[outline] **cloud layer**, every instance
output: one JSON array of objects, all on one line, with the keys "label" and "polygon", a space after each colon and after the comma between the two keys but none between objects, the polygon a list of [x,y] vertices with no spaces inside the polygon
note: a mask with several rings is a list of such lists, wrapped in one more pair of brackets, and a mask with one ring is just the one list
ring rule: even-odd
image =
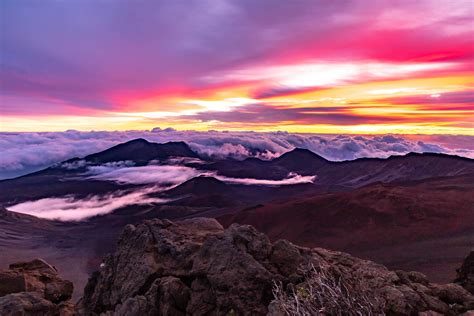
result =
[{"label": "cloud layer", "polygon": [[200,175],[204,175],[204,173],[197,170],[196,169],[183,166],[176,166],[166,165],[160,166],[148,165],[150,166],[130,167],[105,167],[101,166],[93,167],[89,167],[89,173],[94,174],[88,178],[99,180],[115,181],[119,183],[140,184],[154,184],[164,186],[170,186],[179,184]]},{"label": "cloud layer", "polygon": [[169,188],[180,184],[194,177],[203,176],[214,177],[224,182],[234,184],[272,186],[290,185],[302,183],[313,183],[317,176],[304,176],[294,173],[290,173],[287,178],[277,180],[246,178],[237,178],[221,176],[213,172],[198,170],[190,167],[173,165],[153,165],[132,167],[123,162],[94,166],[89,166],[86,174],[93,175],[86,177],[91,179],[107,181],[112,181],[123,184],[153,184],[158,187]]},{"label": "cloud layer", "polygon": [[102,196],[97,195],[79,199],[71,196],[47,198],[19,203],[8,207],[10,211],[29,215],[50,220],[71,221],[81,221],[96,216],[108,214],[122,207],[133,205],[160,204],[171,200],[147,196],[149,193],[161,191],[178,185],[196,176],[213,176],[222,181],[232,184],[267,186],[273,186],[292,185],[302,183],[313,183],[317,176],[304,176],[294,173],[290,173],[287,178],[279,180],[273,180],[246,178],[236,178],[220,176],[213,173],[183,166],[170,165],[158,166],[153,165],[136,167],[131,166],[125,162],[112,163],[99,166],[88,166],[87,178],[131,184],[153,184],[153,187],[144,188],[128,193],[113,193]]},{"label": "cloud layer", "polygon": [[218,179],[224,182],[235,184],[252,185],[271,186],[275,186],[290,185],[306,183],[314,183],[316,176],[304,176],[294,173],[290,173],[287,178],[279,180],[260,179],[248,178],[236,178],[221,176],[214,176]]},{"label": "cloud layer", "polygon": [[30,201],[18,204],[8,207],[9,211],[26,214],[45,219],[65,221],[81,221],[95,216],[108,214],[119,208],[131,205],[141,205],[148,204],[163,203],[168,201],[164,199],[148,197],[147,194],[153,192],[154,188],[145,189],[125,194],[111,194],[104,196],[93,196],[83,199],[76,199],[73,197],[51,198],[46,198],[34,201]]},{"label": "cloud layer", "polygon": [[82,157],[108,148],[120,143],[140,137],[154,142],[185,141],[197,152],[202,155],[217,158],[228,158],[243,159],[247,157],[257,157],[265,159],[271,159],[296,147],[306,148],[330,160],[349,160],[362,157],[384,157],[403,154],[410,152],[438,152],[459,155],[474,158],[474,136],[403,136],[393,135],[377,136],[294,134],[283,132],[264,133],[252,132],[206,132],[180,131],[155,129],[151,131],[99,132],[80,132],[76,131],[41,133],[0,133],[0,178],[7,178],[22,175],[74,157]]}]

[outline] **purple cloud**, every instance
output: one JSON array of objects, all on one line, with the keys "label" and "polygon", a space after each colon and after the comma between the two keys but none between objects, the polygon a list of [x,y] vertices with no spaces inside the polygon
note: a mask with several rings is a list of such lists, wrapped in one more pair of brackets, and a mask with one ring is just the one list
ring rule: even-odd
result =
[{"label": "purple cloud", "polygon": [[[141,94],[151,91],[158,93],[177,90],[196,91],[214,86],[206,78],[220,72],[268,64],[286,64],[310,59],[327,60],[375,60],[408,61],[423,57],[437,56],[444,52],[444,60],[468,60],[472,55],[471,23],[472,9],[470,1],[385,1],[371,2],[343,0],[331,1],[247,1],[224,0],[220,1],[140,1],[136,3],[121,0],[96,3],[91,1],[24,1],[6,0],[2,2],[1,37],[0,48],[2,52],[0,78],[1,94],[10,98],[2,111],[23,113],[25,107],[32,112],[43,113],[43,107],[26,105],[24,100],[35,99],[35,104],[50,104],[45,107],[57,108],[57,113],[65,112],[64,104],[95,110],[109,110],[122,106],[116,98],[117,94]],[[424,12],[424,19],[419,19],[419,12]],[[264,96],[273,91],[262,91]],[[401,48],[394,51],[393,46]]]},{"label": "purple cloud", "polygon": [[204,112],[187,117],[203,121],[235,122],[258,123],[273,123],[293,121],[302,124],[331,124],[350,125],[364,123],[380,123],[397,121],[400,118],[384,116],[367,116],[351,114],[347,113],[347,107],[309,107],[287,108],[276,107],[264,104],[253,104],[239,107],[231,111],[214,111]]}]

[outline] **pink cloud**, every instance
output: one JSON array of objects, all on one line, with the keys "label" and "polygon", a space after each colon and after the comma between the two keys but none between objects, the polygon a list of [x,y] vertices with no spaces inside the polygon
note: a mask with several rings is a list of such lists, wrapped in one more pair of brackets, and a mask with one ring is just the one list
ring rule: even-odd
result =
[{"label": "pink cloud", "polygon": [[203,174],[204,173],[192,168],[183,166],[167,165],[147,165],[149,166],[132,167],[128,166],[114,167],[94,166],[89,168],[89,179],[113,181],[120,183],[143,184],[153,184],[165,186],[169,186],[182,183],[192,178]]},{"label": "pink cloud", "polygon": [[130,5],[125,1],[108,2],[98,6],[87,1],[69,4],[43,0],[41,5],[8,1],[1,6],[5,13],[0,26],[2,30],[2,69],[0,73],[2,97],[9,102],[2,102],[2,113],[22,115],[64,113],[76,115],[81,113],[135,110],[122,96],[195,94],[238,83],[234,80],[211,82],[202,79],[223,72],[229,73],[239,69],[303,64],[309,61],[358,63],[386,62],[390,63],[427,62],[434,65],[441,62],[454,62],[459,64],[457,72],[472,71],[472,59],[474,51],[472,32],[473,7],[471,1],[426,0],[416,1],[302,1],[296,3],[285,1],[233,1],[183,2],[179,1],[141,2],[132,9],[139,14],[130,14]]},{"label": "pink cloud", "polygon": [[45,219],[65,221],[81,221],[96,216],[108,214],[117,209],[130,205],[135,205],[158,204],[167,202],[168,200],[157,198],[153,198],[146,195],[157,190],[154,187],[128,193],[116,193],[103,196],[93,196],[82,199],[77,199],[73,197],[46,198],[34,201],[29,201],[7,207],[11,211],[26,214]]},{"label": "pink cloud", "polygon": [[229,183],[234,184],[265,186],[275,186],[290,185],[308,183],[314,183],[316,176],[304,176],[294,173],[290,173],[287,178],[282,179],[278,180],[260,179],[248,178],[236,178],[221,176],[214,176],[219,180]]}]

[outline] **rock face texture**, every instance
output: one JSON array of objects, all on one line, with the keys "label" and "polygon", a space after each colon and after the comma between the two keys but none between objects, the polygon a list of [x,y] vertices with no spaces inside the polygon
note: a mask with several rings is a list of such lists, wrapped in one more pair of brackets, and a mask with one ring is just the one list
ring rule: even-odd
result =
[{"label": "rock face texture", "polygon": [[41,259],[36,259],[29,262],[23,262],[12,264],[5,270],[0,270],[0,315],[43,315],[47,316],[52,315],[73,315],[74,306],[70,300],[73,292],[73,283],[60,278],[56,269]]},{"label": "rock face texture", "polygon": [[356,280],[366,287],[368,297],[374,297],[375,307],[389,315],[415,315],[426,310],[430,316],[436,312],[448,315],[458,315],[474,308],[474,297],[460,285],[453,284],[441,285],[430,283],[422,273],[412,272],[390,271],[383,266],[342,253],[317,248],[313,249],[298,247],[283,239],[272,244],[268,238],[250,226],[235,224],[226,229],[213,219],[196,218],[177,222],[162,220],[150,220],[138,225],[128,225],[120,238],[116,252],[105,259],[100,270],[91,277],[85,289],[84,297],[78,305],[78,315],[283,315],[282,310],[274,299],[273,291],[275,284],[282,284],[285,289],[294,289],[304,282],[302,267],[310,265],[319,269],[328,269],[347,280]]},{"label": "rock face texture", "polygon": [[458,283],[466,289],[472,294],[474,294],[474,251],[471,251],[470,253],[465,259],[462,265],[457,271],[458,276],[455,282]]}]

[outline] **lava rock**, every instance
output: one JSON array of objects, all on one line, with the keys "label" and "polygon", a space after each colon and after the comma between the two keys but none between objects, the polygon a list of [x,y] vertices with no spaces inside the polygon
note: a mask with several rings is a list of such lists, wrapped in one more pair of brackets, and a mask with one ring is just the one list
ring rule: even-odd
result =
[{"label": "lava rock", "polygon": [[0,315],[60,315],[64,316],[69,315],[73,315],[75,307],[70,300],[73,292],[73,283],[60,278],[56,269],[41,259],[36,259],[31,261],[11,264],[8,269],[0,271]]},{"label": "lava rock", "polygon": [[77,311],[81,315],[275,315],[284,315],[272,293],[275,284],[282,284],[286,289],[297,288],[304,282],[304,267],[310,266],[328,270],[346,280],[354,280],[364,285],[367,297],[373,298],[374,307],[384,311],[388,315],[416,315],[423,312],[427,315],[459,315],[473,308],[474,297],[461,286],[453,284],[441,285],[430,283],[424,275],[416,272],[391,271],[382,265],[353,257],[347,254],[318,248],[312,249],[300,247],[283,240],[271,243],[267,237],[250,226],[234,224],[225,230],[215,219],[194,218],[178,222],[163,220],[150,220],[138,225],[127,225],[120,239],[115,253],[106,257],[99,271],[91,277]]},{"label": "lava rock", "polygon": [[465,258],[462,265],[457,271],[457,279],[454,281],[462,286],[472,294],[474,294],[474,251],[471,251],[469,255]]}]

